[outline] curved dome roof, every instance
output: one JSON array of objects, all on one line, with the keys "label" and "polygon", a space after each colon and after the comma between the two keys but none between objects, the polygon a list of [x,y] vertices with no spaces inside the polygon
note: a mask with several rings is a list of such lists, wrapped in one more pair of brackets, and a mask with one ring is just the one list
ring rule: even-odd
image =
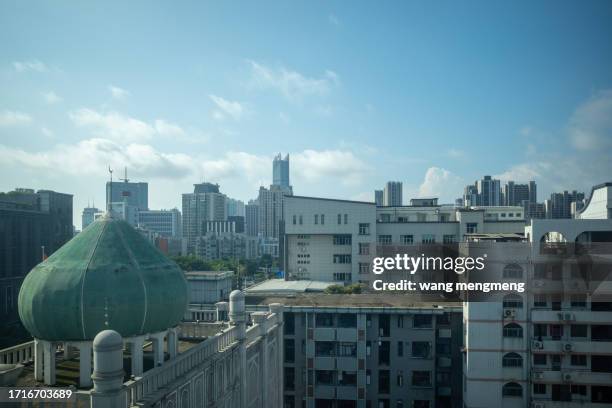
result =
[{"label": "curved dome roof", "polygon": [[183,318],[188,302],[186,281],[180,268],[149,243],[143,236],[124,221],[105,217],[90,225],[46,260],[33,268],[25,278],[20,290],[18,302],[20,318],[26,328],[35,338],[60,341],[75,340],[92,340],[101,330],[112,329],[126,337],[161,331],[174,326]]}]

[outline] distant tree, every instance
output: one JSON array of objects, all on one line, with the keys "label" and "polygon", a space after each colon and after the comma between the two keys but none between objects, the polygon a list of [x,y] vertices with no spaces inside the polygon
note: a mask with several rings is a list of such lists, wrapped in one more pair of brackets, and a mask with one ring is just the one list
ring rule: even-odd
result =
[{"label": "distant tree", "polygon": [[331,285],[325,289],[325,293],[332,294],[358,294],[362,292],[362,284],[357,283],[346,286],[340,285]]}]

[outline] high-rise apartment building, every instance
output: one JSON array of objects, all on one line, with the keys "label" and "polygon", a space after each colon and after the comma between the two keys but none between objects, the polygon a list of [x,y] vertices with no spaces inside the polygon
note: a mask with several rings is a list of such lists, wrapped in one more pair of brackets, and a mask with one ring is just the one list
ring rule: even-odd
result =
[{"label": "high-rise apartment building", "polygon": [[287,154],[284,159],[282,157],[280,153],[273,160],[273,184],[281,187],[285,189],[291,189],[290,180],[289,154]]},{"label": "high-rise apartment building", "polygon": [[383,200],[383,206],[402,206],[403,199],[402,196],[403,195],[402,182],[392,181],[388,181],[384,187]]},{"label": "high-rise apartment building", "polygon": [[264,187],[260,187],[258,198],[258,206],[259,214],[258,218],[259,226],[258,232],[265,238],[279,239],[280,223],[283,218],[283,211],[285,196],[290,196],[286,188],[272,184],[268,190]]},{"label": "high-rise apartment building", "polygon": [[95,215],[103,211],[95,207],[87,207],[83,209],[82,214],[82,229],[84,229],[89,225],[95,220]]},{"label": "high-rise apartment building", "polygon": [[245,207],[245,224],[246,234],[249,236],[257,236],[259,232],[259,205],[257,200],[250,200],[248,204]]},{"label": "high-rise apartment building", "polygon": [[479,205],[484,206],[497,206],[502,205],[501,194],[500,180],[494,179],[490,176],[484,176],[483,179],[476,181],[476,185],[480,201]]},{"label": "high-rise apartment building", "polygon": [[523,206],[525,202],[530,202],[530,184],[517,184],[513,181],[509,181],[504,185],[503,200],[503,205],[512,206]]},{"label": "high-rise apartment building", "polygon": [[244,217],[245,215],[245,205],[243,201],[235,199],[229,198],[227,200],[227,215],[230,216],[240,216]]},{"label": "high-rise apartment building", "polygon": [[375,190],[374,193],[374,199],[376,206],[383,206],[384,204],[384,191],[382,190]]},{"label": "high-rise apartment building", "polygon": [[574,207],[582,208],[585,195],[575,190],[571,192],[565,191],[562,193],[553,193],[550,195],[550,199],[545,201],[546,211],[546,218],[553,219],[572,218],[572,203],[576,203]]},{"label": "high-rise apartment building", "polygon": [[226,221],[227,217],[226,196],[219,191],[219,186],[211,183],[200,183],[194,185],[194,193],[187,193],[182,195],[182,234],[186,245],[187,253],[191,254],[194,253],[196,238],[205,234],[205,229],[206,221]]}]

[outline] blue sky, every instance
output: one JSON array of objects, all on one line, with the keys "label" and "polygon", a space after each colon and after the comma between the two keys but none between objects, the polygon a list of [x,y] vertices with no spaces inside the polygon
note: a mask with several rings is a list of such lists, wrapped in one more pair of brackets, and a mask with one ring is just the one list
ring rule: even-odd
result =
[{"label": "blue sky", "polygon": [[102,206],[107,164],[119,170],[126,164],[131,178],[150,182],[150,204],[154,209],[180,206],[180,195],[201,179],[220,183],[227,195],[244,200],[256,197],[258,186],[271,182],[271,159],[277,152],[290,153],[292,182],[296,194],[372,200],[372,190],[390,179],[404,181],[405,198],[436,195],[448,202],[461,195],[462,186],[486,174],[523,181],[534,178],[539,184],[539,200],[556,189],[589,189],[592,184],[612,179],[612,3],[604,1],[428,2],[179,2],[44,2],[3,1],[0,8],[0,192],[19,186],[54,189],[75,194],[75,225],[80,226],[80,212],[90,199]]}]

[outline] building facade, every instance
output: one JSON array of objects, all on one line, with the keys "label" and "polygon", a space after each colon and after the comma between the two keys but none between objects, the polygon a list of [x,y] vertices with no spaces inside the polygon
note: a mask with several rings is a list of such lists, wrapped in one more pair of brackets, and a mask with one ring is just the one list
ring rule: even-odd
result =
[{"label": "building facade", "polygon": [[383,192],[383,206],[402,206],[403,200],[403,192],[402,183],[397,181],[390,181],[386,183]]},{"label": "building facade", "polygon": [[181,224],[182,220],[180,211],[177,208],[169,210],[138,210],[138,225],[158,234],[164,237],[180,238],[182,234]]},{"label": "building facade", "polygon": [[284,189],[291,190],[290,177],[289,155],[287,154],[284,159],[282,157],[280,153],[273,160],[273,184],[278,186]]},{"label": "building facade", "polygon": [[182,195],[182,235],[186,242],[186,249],[188,254],[193,254],[195,250],[196,239],[206,234],[205,227],[207,221],[227,221],[226,196],[219,192],[219,186],[211,183],[201,183],[194,185],[194,193],[187,193]]}]

